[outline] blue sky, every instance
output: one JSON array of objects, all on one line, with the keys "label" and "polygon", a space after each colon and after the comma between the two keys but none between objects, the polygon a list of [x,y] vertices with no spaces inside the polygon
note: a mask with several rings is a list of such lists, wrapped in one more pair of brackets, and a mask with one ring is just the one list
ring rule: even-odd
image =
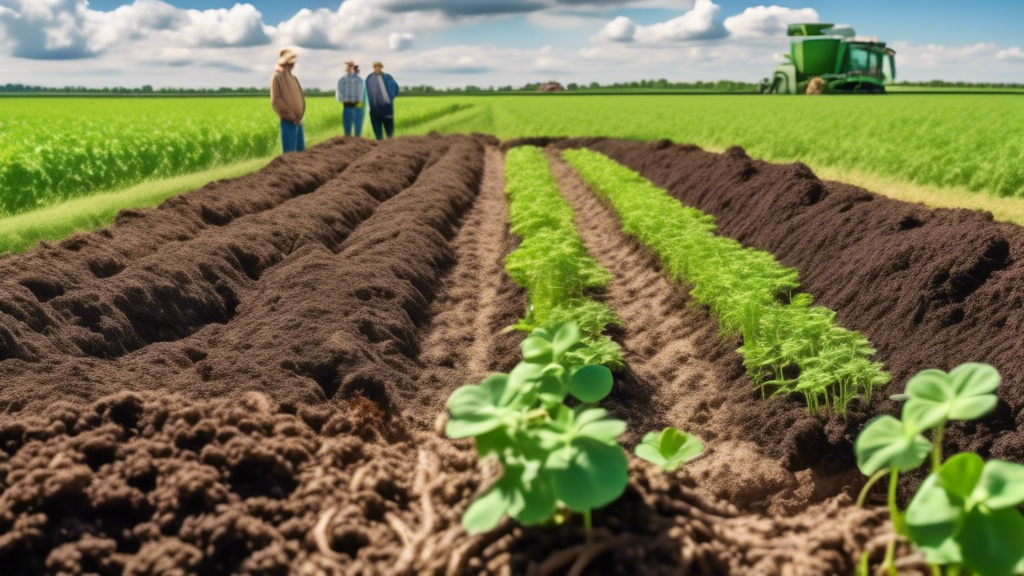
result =
[{"label": "blue sky", "polygon": [[46,84],[194,86],[262,84],[272,70],[275,53],[284,46],[300,51],[300,68],[309,84],[330,86],[346,58],[386,60],[388,69],[409,83],[430,83],[438,86],[512,84],[549,79],[586,82],[664,77],[677,80],[728,79],[755,81],[773,69],[775,54],[786,49],[785,24],[795,21],[824,21],[853,26],[860,35],[878,37],[896,48],[901,78],[1024,82],[1024,37],[1018,28],[1024,21],[1024,1],[979,0],[969,3],[951,0],[913,1],[850,0],[759,2],[747,0],[349,0],[206,0],[0,0],[0,81]]}]

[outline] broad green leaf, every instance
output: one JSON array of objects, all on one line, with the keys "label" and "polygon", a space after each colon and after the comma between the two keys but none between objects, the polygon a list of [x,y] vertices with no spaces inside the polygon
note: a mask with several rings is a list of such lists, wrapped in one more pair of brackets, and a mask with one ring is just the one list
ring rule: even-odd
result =
[{"label": "broad green leaf", "polygon": [[912,499],[905,514],[905,520],[910,537],[925,554],[930,563],[940,563],[960,561],[956,558],[958,547],[953,540],[963,521],[963,511],[964,501],[948,491],[943,487],[937,474],[934,473],[928,476]]},{"label": "broad green leaf", "polygon": [[608,415],[608,410],[601,408],[580,406],[572,410],[573,416],[573,429],[577,430],[581,427],[593,422],[599,421]]},{"label": "broad green leaf", "polygon": [[990,365],[978,363],[967,363],[956,367],[948,374],[939,370],[932,369],[923,371],[909,381],[906,388],[907,400],[903,410],[903,420],[917,423],[922,430],[932,428],[947,420],[972,420],[980,418],[990,412],[996,407],[998,400],[992,392],[1000,385],[1000,376],[997,370]]},{"label": "broad green leaf", "polygon": [[980,475],[980,479],[970,496],[972,502],[983,504],[988,508],[993,510],[1014,507],[1024,502],[1024,466],[1001,460],[992,460],[984,464],[984,468]]},{"label": "broad green leaf", "polygon": [[680,431],[674,428],[669,427],[660,432],[651,432],[647,434],[636,448],[635,453],[642,458],[663,467],[667,471],[671,471],[702,454],[705,448],[704,444],[694,436]]},{"label": "broad green leaf", "polygon": [[563,387],[561,380],[555,376],[550,374],[546,374],[541,377],[540,384],[537,390],[540,402],[546,406],[561,404],[565,399],[567,392]]},{"label": "broad green leaf", "polygon": [[948,459],[939,469],[937,473],[941,487],[948,491],[959,499],[966,501],[976,489],[979,481],[983,475],[983,470],[987,467],[984,461],[974,453],[960,453]]},{"label": "broad green leaf", "polygon": [[507,489],[507,486],[503,487],[500,481],[484,494],[471,503],[462,518],[462,526],[471,534],[476,534],[486,532],[497,526],[501,519],[507,512],[511,505],[511,495]]},{"label": "broad green leaf", "polygon": [[882,468],[895,468],[902,473],[916,468],[922,464],[931,450],[931,444],[922,436],[911,430],[906,429],[901,421],[889,415],[883,415],[869,422],[854,443],[858,466],[863,474],[870,476]]},{"label": "broad green leaf", "polygon": [[552,516],[556,510],[557,502],[550,474],[541,472],[542,462],[532,462],[527,466],[523,467],[521,474],[514,487],[515,493],[508,514],[524,525],[532,525],[542,523]]},{"label": "broad green leaf", "polygon": [[1014,508],[987,511],[981,508],[976,508],[967,514],[962,529],[957,537],[962,553],[964,564],[979,576],[1010,576],[1016,572],[1016,568],[1024,559],[1024,518],[1018,510]]},{"label": "broad green leaf", "polygon": [[522,342],[521,347],[523,354],[523,358],[528,362],[540,364],[547,364],[551,362],[553,357],[553,349],[550,341],[538,336],[531,335]]},{"label": "broad green leaf", "polygon": [[492,454],[500,456],[508,449],[514,447],[515,443],[513,439],[509,436],[509,431],[507,427],[500,427],[485,433],[475,435],[475,444],[478,454],[482,457]]},{"label": "broad green leaf", "polygon": [[515,397],[514,407],[523,408],[533,405],[536,400],[536,395],[539,391],[541,381],[543,374],[544,366],[526,362],[521,362],[508,374],[509,388],[515,394],[505,394],[510,397],[504,402],[511,402]]},{"label": "broad green leaf", "polygon": [[598,441],[617,446],[616,442],[617,438],[625,432],[626,426],[626,422],[616,419],[603,419],[598,421],[592,422],[581,426],[577,432],[577,436],[590,438]]},{"label": "broad green leaf", "polygon": [[611,391],[613,384],[613,379],[610,369],[596,364],[578,369],[569,382],[569,393],[581,401],[588,403],[595,403],[606,397]]},{"label": "broad green leaf", "polygon": [[560,327],[556,332],[552,342],[554,357],[557,361],[566,352],[581,341],[581,335],[579,327],[576,322],[567,322]]},{"label": "broad green leaf", "polygon": [[585,437],[576,439],[572,445],[572,453],[565,468],[553,470],[555,493],[558,499],[575,512],[582,512],[603,506],[617,499],[623,492],[627,483],[627,472],[628,466],[625,453],[619,445],[610,445]]},{"label": "broad green leaf", "polygon": [[480,435],[494,430],[502,425],[510,414],[505,405],[511,398],[509,391],[509,379],[505,374],[495,374],[479,385],[463,386],[456,390],[449,399],[448,406],[451,417],[446,427],[446,434],[453,439]]}]

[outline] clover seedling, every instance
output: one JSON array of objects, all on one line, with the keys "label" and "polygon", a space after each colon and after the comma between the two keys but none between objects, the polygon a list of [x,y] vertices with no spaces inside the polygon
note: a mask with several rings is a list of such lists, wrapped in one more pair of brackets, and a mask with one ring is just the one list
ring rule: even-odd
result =
[{"label": "clover seedling", "polygon": [[[966,566],[980,576],[1008,575],[1024,569],[1024,520],[1014,507],[1024,501],[1024,467],[997,460],[986,464],[976,454],[958,454],[943,465],[941,459],[943,428],[948,420],[975,420],[991,412],[999,402],[994,393],[1001,380],[995,368],[986,364],[966,363],[947,373],[933,369],[920,372],[909,381],[904,394],[893,396],[894,400],[905,401],[900,420],[888,415],[881,416],[868,423],[855,442],[858,467],[866,475],[872,476],[861,492],[857,505],[862,505],[870,487],[888,472],[890,476],[888,502],[894,528],[898,535],[909,537],[925,554],[929,562],[939,565]],[[906,514],[901,514],[896,504],[896,487],[899,473],[917,469],[931,452],[932,472],[912,500]],[[891,540],[887,548],[885,564],[891,574],[895,574],[893,559],[895,540]],[[931,443],[921,433],[934,429]]]},{"label": "clover seedling", "polygon": [[662,467],[667,473],[676,469],[681,465],[692,460],[704,452],[705,446],[699,439],[694,436],[671,427],[667,427],[661,432],[651,432],[645,435],[641,443],[636,447],[635,452],[637,456],[647,461]]},{"label": "clover seedling", "polygon": [[1024,516],[1015,508],[1024,502],[1024,466],[1000,460],[985,462],[974,453],[961,453],[951,458],[927,478],[908,506],[906,520],[909,535],[930,563],[940,565],[959,564],[967,567],[979,576],[1007,576],[1024,571]]},{"label": "clover seedling", "polygon": [[908,383],[904,394],[893,396],[894,400],[905,401],[902,416],[904,420],[914,420],[923,430],[934,429],[932,468],[936,470],[940,466],[942,437],[945,424],[948,420],[974,420],[989,414],[997,406],[997,398],[993,392],[1000,386],[1001,378],[997,370],[990,365],[978,363],[964,363],[948,373],[934,369],[924,370],[912,378]]},{"label": "clover seedling", "polygon": [[[554,515],[560,503],[572,510],[583,514],[588,531],[591,523],[591,510],[605,505],[622,495],[627,482],[627,462],[625,453],[616,440],[625,430],[625,422],[607,417],[607,411],[592,405],[608,395],[613,387],[612,373],[606,367],[597,365],[579,366],[573,364],[568,353],[580,346],[581,332],[575,323],[568,323],[552,331],[537,328],[522,343],[523,360],[508,374],[494,374],[480,384],[460,387],[449,397],[448,408],[451,416],[445,431],[450,438],[474,437],[479,456],[495,456],[504,468],[503,476],[469,507],[463,517],[463,526],[471,533],[483,532],[494,528],[503,516],[508,515],[527,525],[543,523]],[[564,403],[570,394],[582,403],[572,409]]]}]

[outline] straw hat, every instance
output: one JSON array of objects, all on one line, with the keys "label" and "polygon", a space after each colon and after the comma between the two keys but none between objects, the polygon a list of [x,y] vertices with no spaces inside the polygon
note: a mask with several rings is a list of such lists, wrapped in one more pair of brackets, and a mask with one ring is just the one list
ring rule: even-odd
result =
[{"label": "straw hat", "polygon": [[377,66],[381,66],[383,69],[383,65],[380,61],[376,61],[371,64],[375,67]]},{"label": "straw hat", "polygon": [[289,49],[285,49],[280,52],[280,56],[278,62],[278,66],[284,66],[290,64],[294,64],[297,59],[297,54]]},{"label": "straw hat", "polygon": [[351,60],[348,60],[343,63],[347,66],[351,66],[354,67],[357,65]]}]

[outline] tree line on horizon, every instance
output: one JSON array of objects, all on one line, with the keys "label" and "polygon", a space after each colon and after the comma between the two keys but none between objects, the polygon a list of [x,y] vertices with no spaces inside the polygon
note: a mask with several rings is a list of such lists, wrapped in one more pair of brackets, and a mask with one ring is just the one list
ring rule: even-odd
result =
[{"label": "tree line on horizon", "polygon": [[[94,88],[79,86],[49,87],[7,83],[0,86],[0,94],[102,94],[125,95],[269,95],[269,88],[245,87],[193,88],[155,88],[150,85],[130,88],[121,86]],[[607,83],[592,82],[585,84],[571,82],[563,86],[567,91],[634,90],[688,90],[718,92],[739,92],[756,91],[758,85],[754,83],[723,80],[715,81],[671,82],[665,78],[635,81]],[[535,92],[545,85],[556,81],[541,83],[530,83],[517,87],[510,85],[485,87],[473,85],[458,87],[437,88],[431,85],[402,86],[401,92],[407,94],[457,94]],[[987,89],[1024,89],[1024,83],[1002,83],[932,80],[915,82],[905,81],[895,82],[896,86],[935,88]],[[333,89],[325,90],[315,87],[303,89],[307,95],[315,96],[335,94]]]}]

